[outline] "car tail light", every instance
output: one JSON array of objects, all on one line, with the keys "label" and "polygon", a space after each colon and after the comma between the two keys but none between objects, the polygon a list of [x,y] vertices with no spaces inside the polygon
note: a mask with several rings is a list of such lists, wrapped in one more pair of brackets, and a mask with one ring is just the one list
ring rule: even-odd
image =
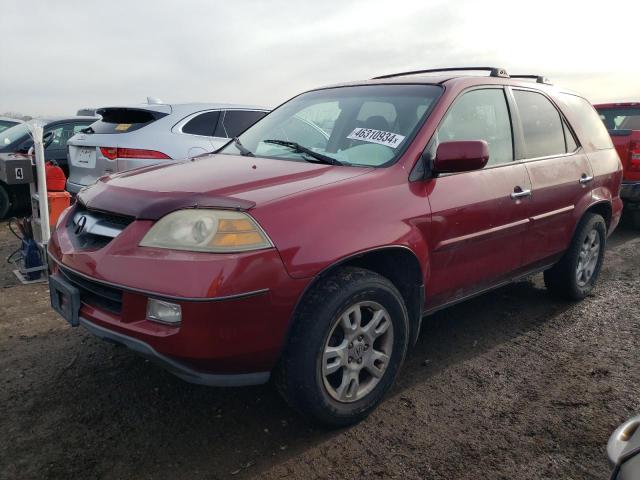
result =
[{"label": "car tail light", "polygon": [[110,160],[115,160],[118,156],[118,149],[114,147],[100,147],[100,150],[103,156]]},{"label": "car tail light", "polygon": [[640,171],[640,143],[634,142],[630,145],[629,160],[629,164],[628,166],[629,170]]},{"label": "car tail light", "polygon": [[116,158],[139,159],[170,159],[172,158],[162,152],[153,150],[127,148],[105,147],[100,147],[100,150],[103,156],[110,160],[115,160]]}]

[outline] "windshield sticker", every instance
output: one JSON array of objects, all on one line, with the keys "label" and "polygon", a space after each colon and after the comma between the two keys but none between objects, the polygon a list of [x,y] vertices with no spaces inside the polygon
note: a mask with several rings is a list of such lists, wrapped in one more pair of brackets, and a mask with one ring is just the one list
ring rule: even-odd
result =
[{"label": "windshield sticker", "polygon": [[404,140],[405,136],[389,132],[365,128],[355,128],[346,138],[384,145],[393,148],[395,148]]},{"label": "windshield sticker", "polygon": [[118,124],[115,128],[115,130],[120,131],[126,131],[133,125],[131,124],[126,124],[120,123],[122,124]]}]

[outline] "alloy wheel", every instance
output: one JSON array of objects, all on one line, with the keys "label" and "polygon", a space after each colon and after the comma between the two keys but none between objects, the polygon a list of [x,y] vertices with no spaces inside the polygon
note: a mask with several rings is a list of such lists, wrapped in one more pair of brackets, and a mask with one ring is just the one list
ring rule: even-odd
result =
[{"label": "alloy wheel", "polygon": [[393,346],[393,324],[387,310],[377,302],[363,301],[351,306],[335,319],[324,347],[320,366],[324,387],[332,398],[340,402],[349,403],[362,399],[374,389],[385,373],[391,357]]},{"label": "alloy wheel", "polygon": [[585,238],[580,248],[578,256],[578,264],[576,268],[576,279],[577,283],[580,287],[584,287],[592,278],[596,268],[599,259],[601,246],[599,233],[596,229],[592,229]]}]

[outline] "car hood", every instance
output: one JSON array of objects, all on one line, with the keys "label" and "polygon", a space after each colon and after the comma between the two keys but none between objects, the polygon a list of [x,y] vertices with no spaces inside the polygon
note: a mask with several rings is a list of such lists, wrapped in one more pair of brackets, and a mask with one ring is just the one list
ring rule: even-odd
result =
[{"label": "car hood", "polygon": [[219,154],[205,156],[182,162],[169,162],[124,172],[101,178],[93,185],[82,190],[78,196],[79,202],[89,208],[138,218],[155,220],[173,211],[184,208],[203,207],[229,208],[247,210],[261,204],[306,190],[341,181],[370,172],[372,168],[334,166],[304,162]]}]

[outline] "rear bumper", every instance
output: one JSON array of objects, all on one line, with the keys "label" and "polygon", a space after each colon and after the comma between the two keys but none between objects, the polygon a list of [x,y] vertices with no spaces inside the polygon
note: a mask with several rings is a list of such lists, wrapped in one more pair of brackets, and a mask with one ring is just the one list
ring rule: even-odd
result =
[{"label": "rear bumper", "polygon": [[270,372],[263,372],[239,374],[214,374],[197,371],[185,364],[175,360],[158,352],[150,345],[140,340],[97,325],[84,318],[79,318],[80,325],[93,334],[101,339],[123,345],[142,356],[160,365],[167,370],[187,382],[210,386],[221,386],[225,387],[254,385],[266,383],[270,377]]},{"label": "rear bumper", "polygon": [[66,185],[66,190],[70,193],[74,195],[75,195],[86,185],[83,185],[71,182],[72,181],[67,180]]},{"label": "rear bumper", "polygon": [[624,202],[640,203],[640,181],[632,181],[630,182],[623,182],[621,186],[620,196]]}]

